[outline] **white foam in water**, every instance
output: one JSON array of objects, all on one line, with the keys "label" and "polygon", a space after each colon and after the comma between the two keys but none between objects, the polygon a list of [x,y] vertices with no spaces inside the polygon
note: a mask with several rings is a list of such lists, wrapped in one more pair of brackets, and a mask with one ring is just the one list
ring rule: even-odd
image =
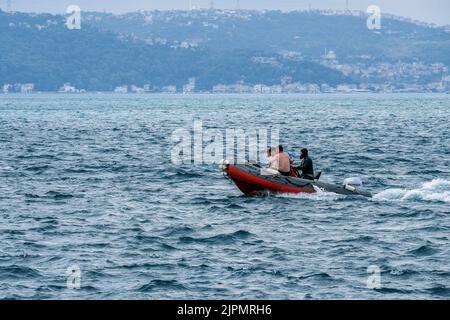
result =
[{"label": "white foam in water", "polygon": [[346,185],[359,186],[363,186],[363,183],[361,178],[357,177],[352,177],[344,180],[343,184]]},{"label": "white foam in water", "polygon": [[450,203],[450,181],[442,179],[436,179],[429,182],[424,183],[420,188],[416,189],[409,190],[405,189],[389,189],[381,192],[377,194],[373,197],[374,200],[383,201],[434,201]]},{"label": "white foam in water", "polygon": [[321,201],[326,200],[330,200],[332,201],[337,199],[342,196],[335,193],[323,191],[323,190],[315,186],[314,185],[314,189],[317,191],[314,193],[295,193],[297,194],[285,193],[278,194],[275,196],[279,197],[290,198],[304,199],[313,200],[319,200]]}]

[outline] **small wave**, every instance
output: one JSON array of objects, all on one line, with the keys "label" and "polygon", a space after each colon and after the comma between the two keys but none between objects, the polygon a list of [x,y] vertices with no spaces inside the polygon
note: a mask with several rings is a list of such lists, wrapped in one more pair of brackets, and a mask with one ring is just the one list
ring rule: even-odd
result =
[{"label": "small wave", "polygon": [[70,194],[63,193],[56,191],[50,191],[46,193],[46,196],[55,200],[61,200],[73,198],[74,196]]},{"label": "small wave", "polygon": [[41,285],[43,286],[39,286],[36,290],[36,292],[40,294],[48,292],[51,292],[62,291],[67,289],[67,286],[61,285]]},{"label": "small wave", "polygon": [[0,278],[5,279],[9,279],[13,278],[16,279],[31,278],[35,278],[40,276],[40,274],[37,270],[27,267],[15,265],[11,265],[13,266],[1,266],[0,269]]},{"label": "small wave", "polygon": [[344,196],[331,192],[327,192],[317,187],[314,187],[316,191],[315,193],[298,193],[294,194],[290,193],[275,194],[276,197],[285,198],[305,199],[309,200],[320,201],[328,200],[329,201],[334,201],[343,198]]},{"label": "small wave", "polygon": [[143,269],[147,270],[152,269],[159,269],[159,270],[163,269],[170,270],[168,269],[172,269],[176,266],[175,265],[167,263],[152,263],[149,262],[145,263],[134,263],[121,265],[114,267],[121,269],[121,268],[133,270],[136,269]]},{"label": "small wave", "polygon": [[424,201],[441,202],[450,203],[450,181],[442,179],[436,179],[429,182],[424,183],[420,188],[411,190],[403,189],[395,188],[397,189],[389,189],[381,192],[377,194],[373,197],[373,200],[384,201]]},{"label": "small wave", "polygon": [[240,230],[233,233],[225,234],[221,234],[214,236],[206,238],[183,237],[179,238],[180,242],[185,243],[203,243],[224,244],[228,244],[235,243],[235,241],[239,240],[246,239],[252,236],[253,235],[249,232],[244,230]]},{"label": "small wave", "polygon": [[209,199],[207,199],[204,197],[195,197],[189,200],[191,204],[200,205],[208,205],[212,203]]},{"label": "small wave", "polygon": [[63,170],[65,171],[63,172],[68,173],[72,173],[76,174],[81,173],[88,173],[92,172],[88,170],[83,168],[68,168]]},{"label": "small wave", "polygon": [[450,287],[448,287],[439,285],[428,289],[426,290],[431,294],[435,296],[446,297],[450,297]]},{"label": "small wave", "polygon": [[[338,241],[339,242],[356,242],[358,243],[371,242],[377,239],[373,237],[368,235],[360,235],[358,236],[352,237]],[[332,242],[336,242],[335,238],[334,240],[333,238]]]},{"label": "small wave", "polygon": [[312,278],[312,277],[316,278],[316,277],[320,279],[333,279],[333,277],[327,273],[323,272],[317,272],[319,273],[315,273],[308,275],[307,275],[302,278]]},{"label": "small wave", "polygon": [[148,235],[144,234],[139,234],[135,236],[135,239],[139,241],[141,243],[152,243],[159,242],[163,239],[157,236]]},{"label": "small wave", "polygon": [[117,165],[113,166],[109,169],[113,172],[122,172],[127,171],[128,166],[124,165]]},{"label": "small wave", "polygon": [[159,245],[161,246],[160,247],[165,250],[167,251],[178,250],[177,248],[168,244],[163,243]]},{"label": "small wave", "polygon": [[316,279],[320,281],[326,280],[324,281],[330,281],[334,279],[331,275],[325,272],[314,272],[309,274],[298,276],[297,279],[300,280],[311,279]]},{"label": "small wave", "polygon": [[162,229],[162,234],[166,237],[170,237],[178,235],[183,235],[187,234],[192,233],[196,230],[188,226],[180,226],[178,227],[168,227],[163,230]]},{"label": "small wave", "polygon": [[424,245],[420,247],[409,251],[409,253],[418,256],[428,256],[433,255],[439,251],[427,245]]},{"label": "small wave", "polygon": [[182,290],[186,290],[186,287],[179,283],[175,280],[162,280],[156,279],[158,280],[154,280],[149,283],[142,286],[138,289],[138,291],[143,292],[147,292],[151,291],[155,289],[167,289]]},{"label": "small wave", "polygon": [[34,199],[40,198],[40,196],[36,194],[26,193],[24,194],[25,198],[29,198]]},{"label": "small wave", "polygon": [[[173,179],[179,180],[181,178],[185,179],[188,178],[199,178],[203,176],[201,174],[188,169],[178,168],[174,169],[176,170],[170,169],[169,169],[165,174],[164,178],[172,180]],[[185,180],[188,181],[190,180]]]},{"label": "small wave", "polygon": [[11,235],[24,235],[27,233],[24,230],[12,229],[8,230],[2,230],[2,234],[3,233]]},{"label": "small wave", "polygon": [[40,165],[36,165],[34,166],[30,166],[25,168],[26,172],[27,171],[33,172],[37,174],[41,174],[46,171],[50,169],[50,166],[48,165],[44,165],[38,166]]},{"label": "small wave", "polygon": [[412,290],[407,289],[391,288],[387,287],[383,287],[379,289],[375,289],[376,292],[384,294],[399,294],[406,295],[414,293],[414,291]]},{"label": "small wave", "polygon": [[238,210],[245,209],[245,207],[235,203],[230,203],[232,204],[228,204],[226,207],[226,208],[231,209]]}]

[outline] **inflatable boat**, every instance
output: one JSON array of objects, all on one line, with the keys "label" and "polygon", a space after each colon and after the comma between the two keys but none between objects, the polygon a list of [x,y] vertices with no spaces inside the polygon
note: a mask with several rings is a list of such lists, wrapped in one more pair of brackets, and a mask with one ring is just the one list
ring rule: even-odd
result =
[{"label": "inflatable boat", "polygon": [[283,176],[277,170],[263,168],[256,164],[249,163],[232,165],[227,160],[221,162],[220,168],[225,176],[233,181],[240,191],[246,195],[251,195],[273,193],[313,193],[317,192],[317,188],[327,192],[332,192],[344,195],[356,195],[368,197],[372,197],[371,193],[360,189],[361,183],[350,180],[346,180],[342,185],[336,185],[319,181],[320,177],[320,172],[315,176],[314,180],[302,179],[295,176]]}]

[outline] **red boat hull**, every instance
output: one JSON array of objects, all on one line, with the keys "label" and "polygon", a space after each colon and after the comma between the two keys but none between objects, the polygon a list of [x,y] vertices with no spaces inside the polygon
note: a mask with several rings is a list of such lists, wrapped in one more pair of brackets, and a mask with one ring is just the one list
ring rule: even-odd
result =
[{"label": "red boat hull", "polygon": [[280,182],[265,176],[261,176],[253,172],[249,172],[233,165],[228,165],[226,172],[240,190],[247,195],[264,192],[285,193],[314,193],[315,189],[310,184],[306,184],[303,186],[292,185],[285,177],[279,177]]}]

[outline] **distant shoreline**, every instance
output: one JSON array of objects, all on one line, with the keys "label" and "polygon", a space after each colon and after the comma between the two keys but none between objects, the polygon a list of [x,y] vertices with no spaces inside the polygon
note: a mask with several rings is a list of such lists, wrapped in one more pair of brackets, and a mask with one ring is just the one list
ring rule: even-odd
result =
[{"label": "distant shoreline", "polygon": [[436,95],[449,95],[450,92],[351,92],[345,93],[347,92],[303,93],[251,93],[214,93],[210,92],[180,93],[153,92],[147,93],[117,93],[105,91],[106,92],[94,92],[72,93],[53,92],[49,91],[50,92],[40,92],[24,93],[16,92],[4,94],[5,93],[0,93],[0,97],[15,96],[28,96],[51,95],[72,96],[95,95],[131,96],[153,96],[159,95],[172,96],[207,96],[205,95],[214,96],[293,96],[291,95],[308,96],[343,95],[350,95],[354,96],[359,95],[407,95],[411,94]]}]

